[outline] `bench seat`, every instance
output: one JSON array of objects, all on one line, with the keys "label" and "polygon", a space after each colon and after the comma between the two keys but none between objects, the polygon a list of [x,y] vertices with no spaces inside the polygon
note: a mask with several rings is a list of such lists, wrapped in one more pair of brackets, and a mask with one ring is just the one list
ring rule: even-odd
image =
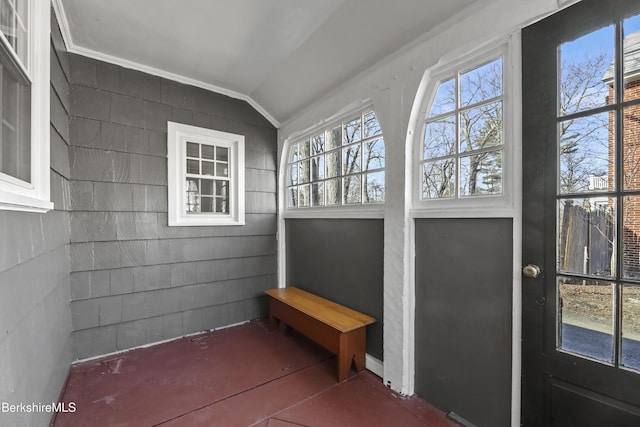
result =
[{"label": "bench seat", "polygon": [[288,287],[264,291],[270,296],[270,329],[275,330],[281,321],[313,340],[338,356],[338,381],[346,380],[353,361],[358,372],[364,371],[365,367],[366,337],[366,326],[377,321],[372,317],[295,287]]}]

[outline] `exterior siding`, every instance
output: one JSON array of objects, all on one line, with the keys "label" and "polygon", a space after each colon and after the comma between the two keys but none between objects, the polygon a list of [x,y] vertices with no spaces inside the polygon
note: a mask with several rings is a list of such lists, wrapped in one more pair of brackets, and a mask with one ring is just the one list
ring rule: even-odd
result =
[{"label": "exterior siding", "polygon": [[[57,401],[72,358],[69,284],[70,198],[68,147],[69,138],[68,125],[69,100],[68,95],[68,59],[55,16],[52,11],[51,62],[51,199],[56,207],[46,214],[0,211],[0,292],[0,324],[2,328],[0,339],[0,402],[15,404],[36,402],[46,404]],[[47,425],[52,414],[44,412],[0,414],[0,424],[6,426]]]},{"label": "exterior siding", "polygon": [[[70,161],[71,181],[71,287],[74,353],[76,358],[85,358],[265,316],[268,312],[263,290],[276,286],[276,129],[245,102],[158,77],[73,54],[70,61],[71,77]],[[170,121],[245,135],[246,226],[167,227],[167,125]]]}]

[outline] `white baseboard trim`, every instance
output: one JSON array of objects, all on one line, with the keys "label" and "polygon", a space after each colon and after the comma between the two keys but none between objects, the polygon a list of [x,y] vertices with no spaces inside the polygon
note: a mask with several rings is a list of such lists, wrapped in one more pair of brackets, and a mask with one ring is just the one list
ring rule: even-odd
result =
[{"label": "white baseboard trim", "polygon": [[210,329],[192,333],[168,339],[144,344],[134,347],[104,354],[76,360],[71,363],[72,366],[78,364],[90,361],[107,357],[120,355],[129,352],[133,350],[139,349],[146,348],[174,341],[188,337],[199,335],[215,331],[229,328],[242,325],[251,321],[249,320],[237,323]]},{"label": "white baseboard trim", "polygon": [[365,356],[365,363],[366,369],[370,371],[379,377],[383,379],[384,371],[384,367],[383,362],[367,353]]}]

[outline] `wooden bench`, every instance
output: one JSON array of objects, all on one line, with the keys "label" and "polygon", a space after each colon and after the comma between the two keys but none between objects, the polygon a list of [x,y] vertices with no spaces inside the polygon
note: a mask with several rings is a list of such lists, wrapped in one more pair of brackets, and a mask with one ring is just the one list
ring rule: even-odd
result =
[{"label": "wooden bench", "polygon": [[375,322],[374,318],[294,287],[274,289],[265,291],[270,297],[270,330],[276,330],[281,321],[295,329],[337,355],[338,359],[338,381],[346,380],[353,361],[358,372],[362,372],[365,368],[366,332],[366,326]]}]

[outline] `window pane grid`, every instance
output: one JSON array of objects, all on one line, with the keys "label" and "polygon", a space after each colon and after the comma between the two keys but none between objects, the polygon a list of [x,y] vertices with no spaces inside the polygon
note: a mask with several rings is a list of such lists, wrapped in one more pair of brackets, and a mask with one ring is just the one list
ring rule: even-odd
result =
[{"label": "window pane grid", "polygon": [[188,142],[185,145],[186,155],[186,213],[191,214],[205,213],[210,214],[229,214],[229,188],[230,184],[229,165],[229,148],[213,145]]},{"label": "window pane grid", "polygon": [[503,85],[502,56],[494,60],[464,72],[454,73],[454,76],[442,80],[438,86],[425,122],[421,146],[422,158],[419,162],[419,168],[421,187],[420,200],[471,198],[476,196],[499,195],[503,194],[504,133],[503,126]]},{"label": "window pane grid", "polygon": [[[595,31],[559,46],[560,60],[558,67],[558,170],[556,248],[558,290],[557,349],[580,357],[594,360],[623,369],[640,371],[640,359],[636,350],[640,339],[640,300],[638,296],[640,277],[640,184],[638,164],[640,158],[637,98],[637,79],[627,78],[632,66],[638,70],[635,54],[624,46],[627,42],[640,40],[640,14]],[[618,27],[624,23],[625,31],[620,40],[616,40],[622,33]],[[577,329],[582,338],[576,339],[571,329]],[[622,68],[617,64],[616,58],[623,58]],[[572,275],[570,287],[564,277]],[[584,79],[587,72],[594,77]],[[595,45],[588,40],[600,40]]]},{"label": "window pane grid", "polygon": [[287,187],[287,204],[289,208],[363,204],[364,203],[380,203],[384,201],[384,183],[385,153],[384,140],[379,123],[373,111],[369,111],[344,121],[338,126],[334,126],[312,135],[308,139],[292,144],[288,158]]}]

